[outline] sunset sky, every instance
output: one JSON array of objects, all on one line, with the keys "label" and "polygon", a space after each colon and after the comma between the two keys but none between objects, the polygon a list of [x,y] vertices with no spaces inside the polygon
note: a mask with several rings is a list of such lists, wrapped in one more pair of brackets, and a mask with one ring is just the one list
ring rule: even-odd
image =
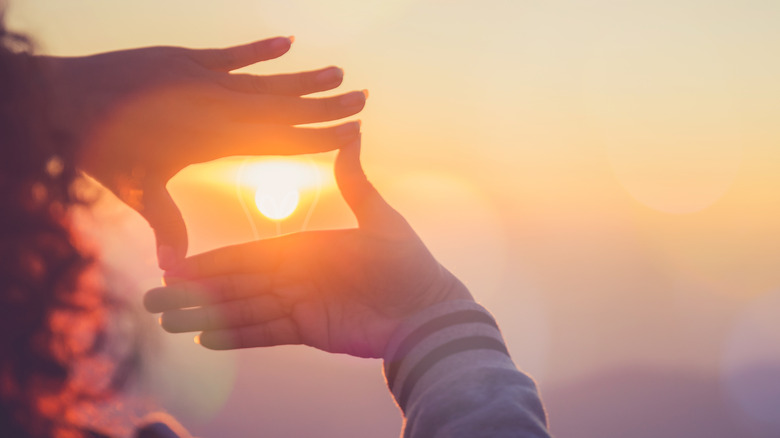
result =
[{"label": "sunset sky", "polygon": [[[439,260],[467,284],[475,297],[496,315],[517,365],[537,379],[558,437],[679,436],[777,436],[780,432],[780,180],[780,2],[774,0],[575,0],[559,1],[521,0],[165,0],[10,0],[9,25],[35,36],[44,54],[79,55],[149,45],[220,47],[278,35],[295,35],[295,44],[286,56],[245,69],[253,73],[289,72],[338,65],[346,71],[341,91],[368,89],[371,97],[361,115],[365,172],[393,206],[406,216]],[[149,389],[197,435],[205,437],[282,436],[348,436],[397,437],[401,418],[384,386],[378,361],[330,355],[298,346],[215,354],[197,347],[189,335],[166,335],[147,317],[157,350],[150,350]],[[253,238],[253,223],[260,238],[305,229],[355,226],[331,179],[332,154],[297,159],[317,182],[302,189],[298,210],[278,225],[262,217],[254,206],[254,160],[241,157],[187,168],[168,183],[189,227],[190,254]],[[107,196],[96,208],[92,233],[108,263],[135,284],[136,297],[159,283],[152,232],[135,213]],[[678,415],[687,406],[697,406],[696,412]]]}]

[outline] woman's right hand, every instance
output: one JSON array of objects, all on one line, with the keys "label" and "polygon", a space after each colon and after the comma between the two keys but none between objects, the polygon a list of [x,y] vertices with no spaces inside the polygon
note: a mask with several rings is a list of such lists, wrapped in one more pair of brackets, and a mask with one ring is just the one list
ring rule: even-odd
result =
[{"label": "woman's right hand", "polygon": [[302,97],[308,94],[334,89],[341,84],[343,73],[337,66],[301,73],[262,76],[230,73],[236,69],[281,56],[290,49],[292,38],[279,37],[222,49],[192,49],[173,47],[152,47],[71,58],[42,58],[49,67],[60,95],[62,114],[80,146],[80,166],[143,216],[155,231],[161,267],[166,269],[185,256],[187,248],[186,229],[178,209],[165,188],[167,181],[186,166],[232,155],[289,155],[335,150],[356,140],[360,132],[359,122],[352,122],[326,128],[304,128],[297,125],[341,119],[358,113],[365,105],[366,93],[359,91],[328,97]]}]

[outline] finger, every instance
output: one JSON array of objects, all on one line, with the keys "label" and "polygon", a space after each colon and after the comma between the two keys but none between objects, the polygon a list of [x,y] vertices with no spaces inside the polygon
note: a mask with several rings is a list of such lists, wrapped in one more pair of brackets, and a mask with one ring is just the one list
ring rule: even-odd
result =
[{"label": "finger", "polygon": [[155,235],[158,259],[158,264],[161,269],[170,269],[180,262],[186,256],[188,241],[185,223],[179,210],[162,182],[151,182],[145,185],[143,193],[143,208],[140,213],[147,220]]},{"label": "finger", "polygon": [[263,323],[286,316],[287,312],[277,296],[268,294],[242,300],[233,301],[189,309],[177,309],[164,312],[161,317],[161,325],[167,332],[178,333],[196,331],[229,329]]},{"label": "finger", "polygon": [[359,137],[361,124],[358,120],[331,127],[323,128],[306,128],[278,125],[260,125],[244,123],[231,124],[230,128],[217,134],[219,148],[214,148],[212,158],[219,158],[230,155],[285,155],[317,153],[335,150],[353,142]]},{"label": "finger", "polygon": [[364,108],[368,94],[367,90],[363,90],[330,97],[318,98],[272,95],[268,94],[252,95],[227,91],[222,95],[217,97],[221,103],[214,109],[219,113],[223,114],[230,119],[271,124],[297,125],[335,120],[351,116],[359,112]]},{"label": "finger", "polygon": [[187,258],[165,274],[166,284],[178,284],[183,279],[199,277],[209,277],[234,273],[269,273],[277,269],[285,255],[285,251],[291,251],[299,235],[293,234],[240,244],[224,247],[203,253]]},{"label": "finger", "polygon": [[273,94],[282,95],[299,96],[334,89],[342,83],[343,77],[343,70],[337,67],[330,67],[320,70],[290,74],[263,76],[244,74],[232,74],[223,76],[219,81],[221,85],[230,90],[247,93]]},{"label": "finger", "polygon": [[387,203],[368,180],[362,168],[360,160],[360,150],[361,146],[360,139],[340,150],[334,164],[334,169],[337,185],[345,201],[355,215],[360,228],[378,230],[385,232],[394,232],[407,233],[411,230],[404,218]]},{"label": "finger", "polygon": [[205,347],[214,350],[223,350],[281,345],[294,345],[301,344],[302,340],[294,323],[290,318],[283,318],[261,324],[233,329],[206,331],[200,334],[196,341]]},{"label": "finger", "polygon": [[231,47],[218,49],[191,49],[186,52],[189,58],[206,68],[218,71],[230,71],[262,61],[276,58],[284,54],[289,50],[295,37],[277,37],[268,39]]},{"label": "finger", "polygon": [[254,274],[230,274],[226,275],[206,278],[195,281],[185,281],[165,287],[160,287],[149,290],[144,296],[144,306],[150,313],[157,313],[174,309],[189,308],[242,299],[261,294],[269,293],[271,289],[271,279],[268,275]]}]

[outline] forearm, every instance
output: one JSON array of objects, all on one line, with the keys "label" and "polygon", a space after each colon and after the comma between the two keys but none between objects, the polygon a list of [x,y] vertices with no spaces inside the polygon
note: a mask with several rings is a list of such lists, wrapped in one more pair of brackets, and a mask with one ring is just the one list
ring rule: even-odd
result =
[{"label": "forearm", "polygon": [[503,339],[491,315],[483,308],[472,301],[460,300],[440,304],[424,310],[405,323],[394,335],[387,348],[384,371],[390,388],[405,417],[404,436],[409,438],[434,437],[548,437],[545,413],[534,382],[518,370],[507,353]]}]

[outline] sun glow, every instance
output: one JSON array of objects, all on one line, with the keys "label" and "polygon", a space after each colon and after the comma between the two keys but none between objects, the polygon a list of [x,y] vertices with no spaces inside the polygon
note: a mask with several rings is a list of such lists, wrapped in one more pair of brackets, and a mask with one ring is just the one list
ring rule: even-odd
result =
[{"label": "sun glow", "polygon": [[281,220],[292,214],[298,206],[300,199],[300,195],[298,191],[293,188],[279,187],[261,187],[257,189],[255,196],[255,203],[259,211],[265,216],[273,220]]},{"label": "sun glow", "polygon": [[316,165],[299,161],[276,159],[268,159],[248,164],[242,174],[242,183],[255,189],[254,201],[259,212],[269,219],[276,221],[280,221],[292,215],[299,206],[302,198],[302,191],[320,188],[320,182],[319,172]]}]

